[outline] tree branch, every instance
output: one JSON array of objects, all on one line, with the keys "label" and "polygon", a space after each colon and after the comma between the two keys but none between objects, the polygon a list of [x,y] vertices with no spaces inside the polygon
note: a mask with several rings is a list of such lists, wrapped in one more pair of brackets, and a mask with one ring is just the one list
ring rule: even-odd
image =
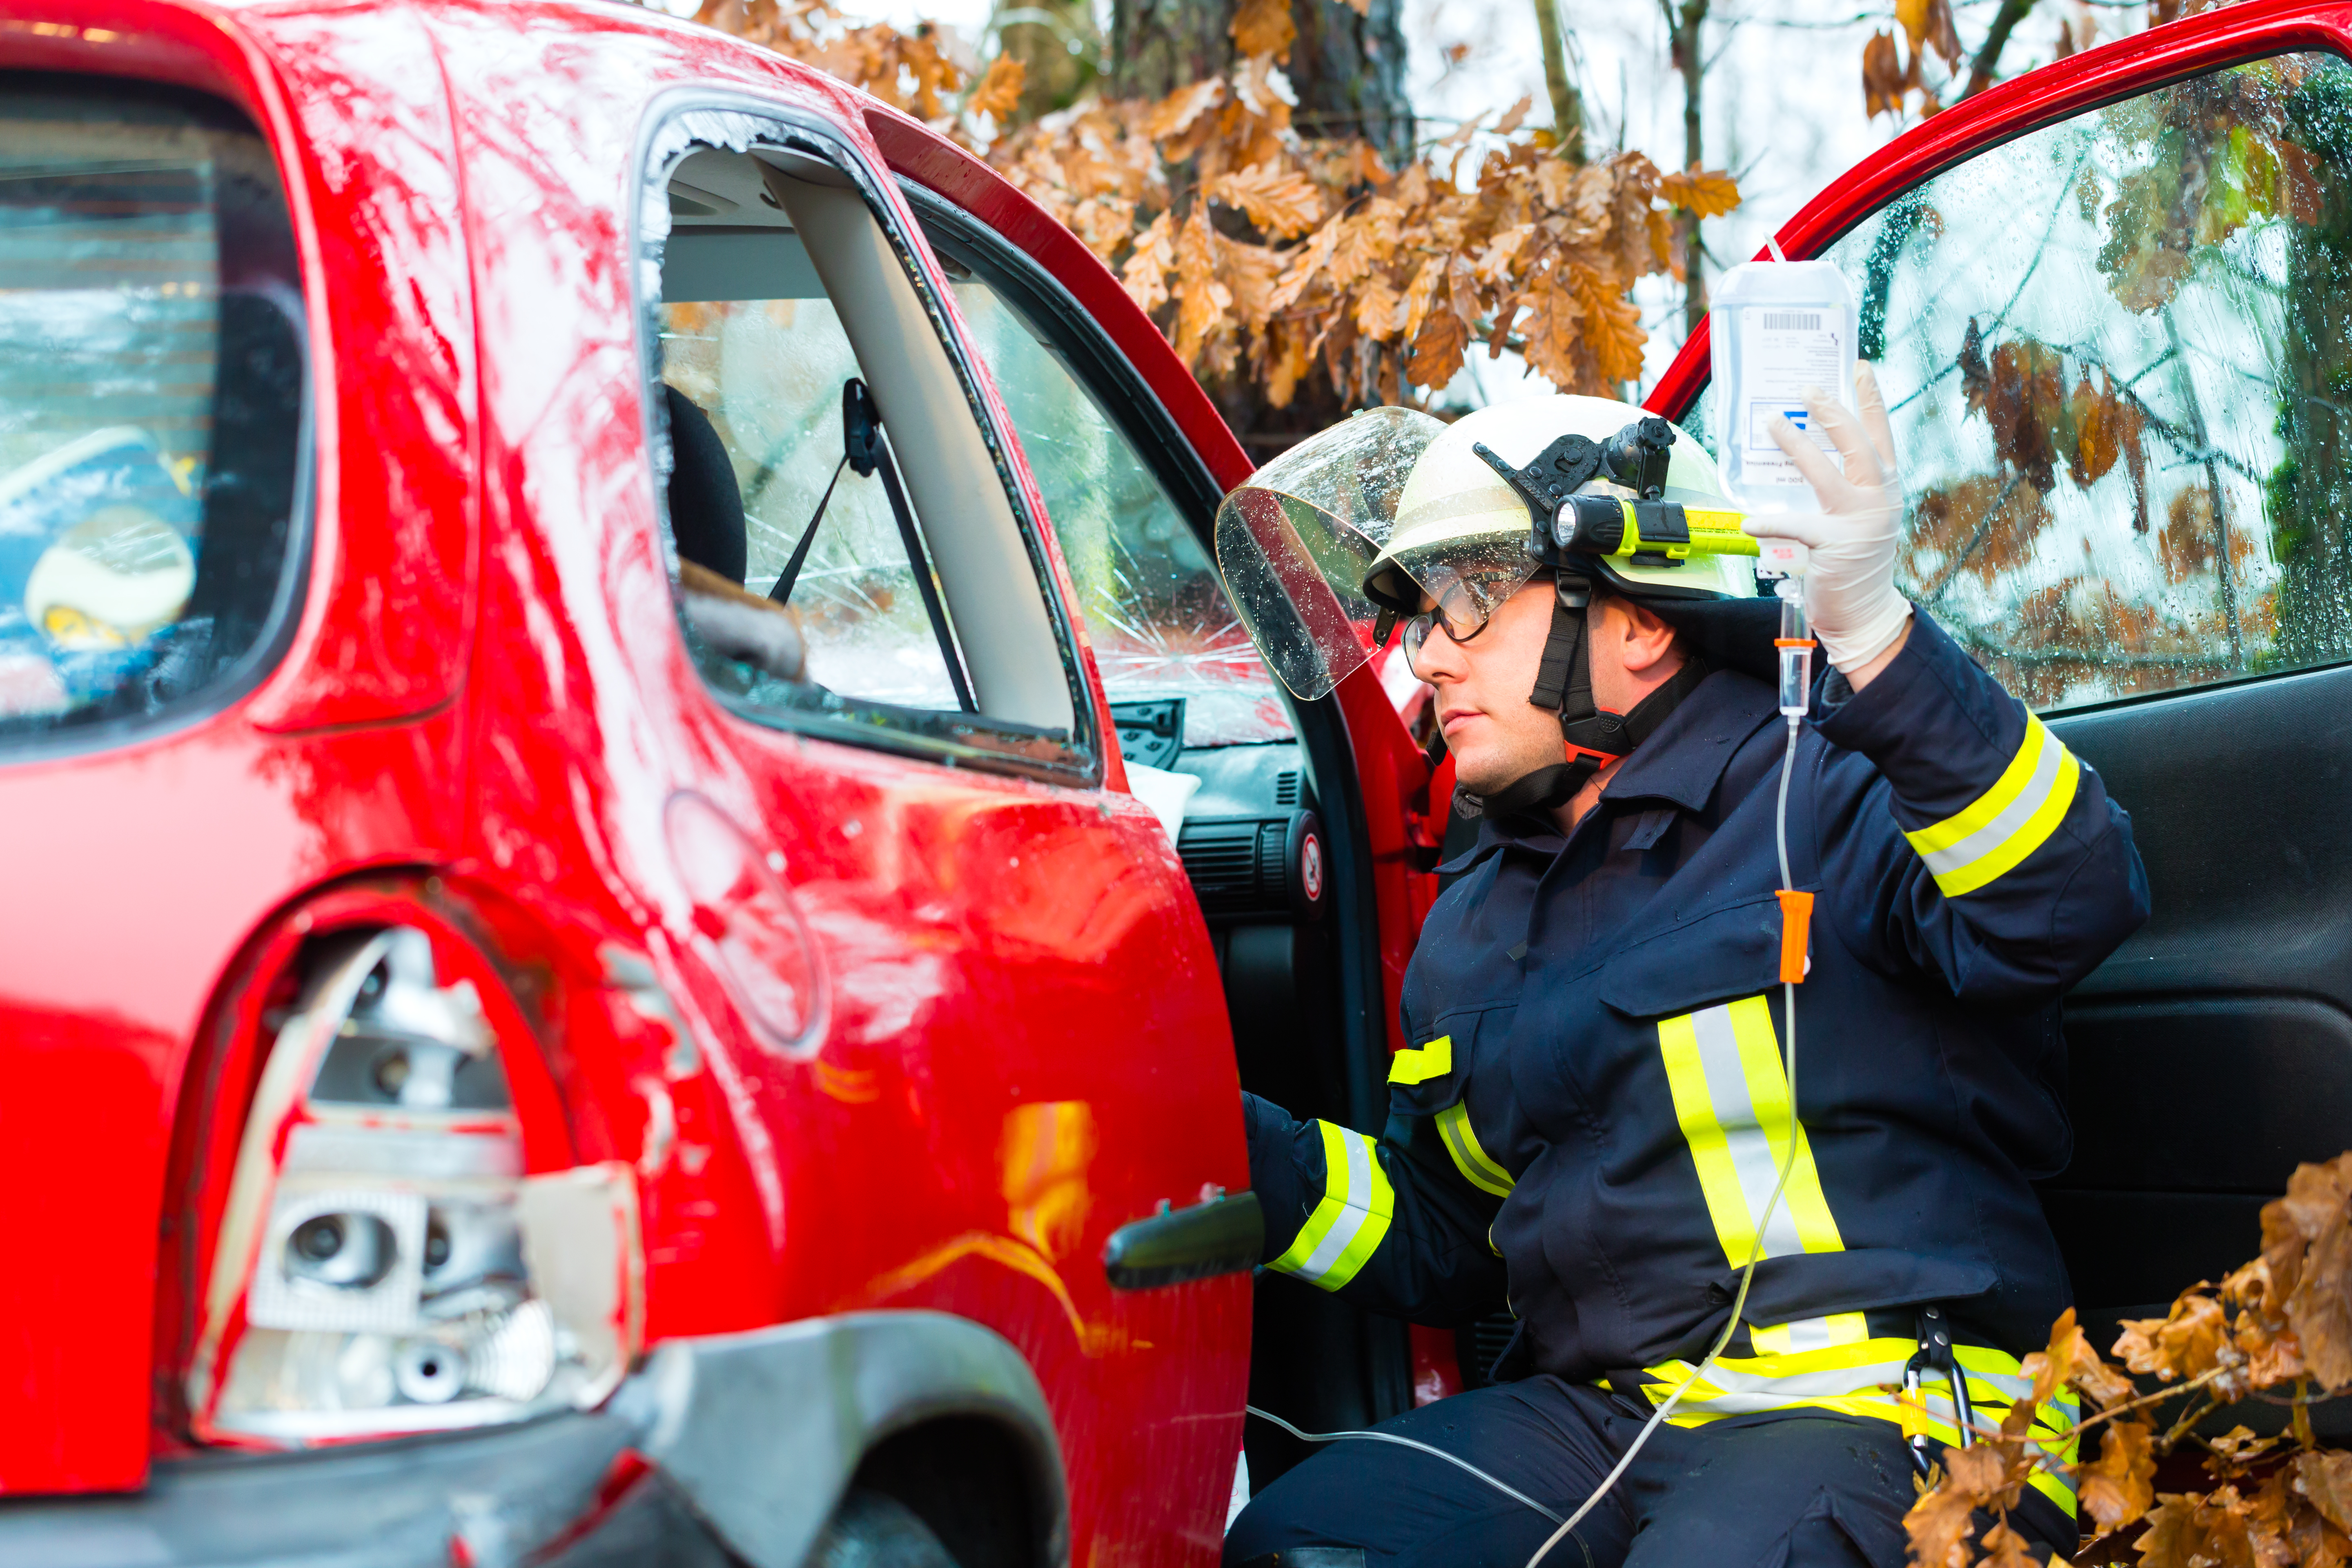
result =
[{"label": "tree branch", "polygon": [[1587,162],[1580,96],[1569,70],[1557,0],[1534,0],[1546,81],[1552,111],[1557,153],[1575,165]]},{"label": "tree branch", "polygon": [[2001,53],[2014,28],[2032,8],[2035,0],[2001,0],[2000,5],[1988,31],[1985,41],[1971,63],[1970,74],[1961,99],[1973,96],[1992,84]]}]

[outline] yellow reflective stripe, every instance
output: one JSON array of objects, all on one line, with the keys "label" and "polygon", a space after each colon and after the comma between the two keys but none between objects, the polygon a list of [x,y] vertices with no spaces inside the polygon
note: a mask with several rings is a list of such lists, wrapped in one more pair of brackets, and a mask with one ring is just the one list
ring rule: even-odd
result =
[{"label": "yellow reflective stripe", "polygon": [[1660,1021],[1656,1028],[1678,1124],[1691,1151],[1709,1214],[1729,1268],[1744,1267],[1756,1243],[1755,1217],[1769,1203],[1793,1131],[1795,1154],[1788,1183],[1765,1230],[1762,1257],[1843,1250],[1842,1238],[1830,1210],[1807,1136],[1791,1114],[1788,1088],[1768,1000],[1759,996]]},{"label": "yellow reflective stripe", "polygon": [[2079,784],[2080,763],[2038,719],[2029,713],[2025,736],[2007,768],[1986,794],[1952,817],[1905,836],[1926,863],[1946,897],[1957,897],[1986,886],[2023,861],[2050,837],[2072,804]]},{"label": "yellow reflective stripe", "polygon": [[1449,1036],[1436,1037],[1422,1048],[1401,1050],[1393,1054],[1388,1081],[1394,1084],[1412,1085],[1447,1075],[1452,1069],[1451,1041]]},{"label": "yellow reflective stripe", "polygon": [[[1948,1384],[1940,1375],[1924,1379],[1916,1405],[1898,1397],[1904,1369],[1917,1347],[1912,1339],[1879,1338],[1814,1352],[1720,1358],[1684,1397],[1667,1422],[1687,1427],[1738,1415],[1812,1407],[1893,1422],[1908,1433],[1920,1431],[1946,1445],[1957,1445],[1958,1436]],[[1955,1355],[1968,1376],[1970,1400],[1979,1426],[1999,1424],[2015,1399],[2031,1393],[2015,1359],[1988,1347],[1960,1346]],[[2078,1408],[2070,1401],[2053,1400],[2038,1407],[2028,1435],[2061,1461],[2071,1461],[2078,1446],[2068,1434]],[[1661,1404],[1694,1370],[1687,1362],[1672,1362],[1645,1369],[1654,1381],[1644,1386],[1654,1406]],[[2073,1516],[2074,1486],[2063,1476],[2040,1474],[2034,1486]]]},{"label": "yellow reflective stripe", "polygon": [[1436,1122],[1441,1136],[1459,1173],[1474,1185],[1496,1196],[1508,1196],[1515,1185],[1515,1179],[1483,1150],[1471,1125],[1465,1102],[1458,1102],[1437,1114]]},{"label": "yellow reflective stripe", "polygon": [[1373,1139],[1318,1120],[1326,1159],[1325,1194],[1287,1250],[1266,1267],[1298,1277],[1327,1290],[1338,1290],[1353,1279],[1383,1238],[1394,1214],[1394,1193],[1380,1163]]}]

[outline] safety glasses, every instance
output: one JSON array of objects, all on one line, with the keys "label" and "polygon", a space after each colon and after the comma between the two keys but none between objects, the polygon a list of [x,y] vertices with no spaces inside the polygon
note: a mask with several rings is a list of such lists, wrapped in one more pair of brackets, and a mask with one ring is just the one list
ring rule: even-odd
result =
[{"label": "safety glasses", "polygon": [[1536,574],[1536,564],[1523,556],[1455,564],[1415,563],[1414,577],[1433,602],[1433,606],[1404,621],[1402,647],[1414,676],[1425,680],[1422,654],[1432,634],[1440,628],[1456,646],[1470,644],[1486,629],[1495,610]]}]

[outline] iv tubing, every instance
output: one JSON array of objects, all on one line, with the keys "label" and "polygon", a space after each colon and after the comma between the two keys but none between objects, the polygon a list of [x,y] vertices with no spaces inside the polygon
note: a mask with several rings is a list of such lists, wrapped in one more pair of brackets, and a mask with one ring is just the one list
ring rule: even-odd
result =
[{"label": "iv tubing", "polygon": [[[1789,1134],[1776,1184],[1763,1214],[1757,1219],[1753,1242],[1726,1326],[1706,1355],[1658,1407],[1610,1472],[1580,1507],[1557,1528],[1528,1562],[1527,1568],[1538,1568],[1547,1556],[1610,1492],[1685,1393],[1710,1370],[1738,1328],[1756,1265],[1762,1256],[1763,1237],[1791,1174],[1797,1148],[1796,1047],[1792,984],[1784,983],[1785,1052],[1784,1070],[1789,1085]],[[1799,716],[1788,714],[1788,744],[1783,759],[1776,819],[1776,844],[1783,889],[1792,888],[1787,851],[1786,824],[1788,797],[1799,734]]]},{"label": "iv tubing", "polygon": [[1346,1439],[1363,1439],[1387,1442],[1423,1452],[1455,1465],[1525,1507],[1556,1521],[1561,1517],[1556,1512],[1473,1464],[1433,1446],[1397,1435],[1372,1431],[1352,1430],[1324,1434],[1308,1433],[1265,1410],[1247,1405],[1244,1411],[1278,1426],[1298,1439],[1311,1443],[1322,1443]]},{"label": "iv tubing", "polygon": [[[1525,1568],[1536,1568],[1609,1493],[1685,1393],[1710,1370],[1738,1328],[1757,1263],[1761,1259],[1764,1233],[1777,1209],[1792,1173],[1797,1147],[1796,1049],[1793,984],[1784,983],[1785,1075],[1789,1085],[1790,1129],[1775,1186],[1762,1215],[1756,1221],[1755,1235],[1727,1324],[1707,1354],[1657,1408],[1612,1470],[1575,1512],[1563,1521],[1528,1561]],[[1499,1492],[1547,1518],[1560,1521],[1558,1513],[1469,1462],[1433,1446],[1392,1434],[1368,1431],[1309,1434],[1260,1407],[1245,1405],[1246,1413],[1270,1422],[1303,1441],[1319,1443],[1350,1438],[1382,1441],[1428,1453],[1472,1474]],[[1790,712],[1776,813],[1776,846],[1782,889],[1793,889],[1788,855],[1786,827],[1788,799],[1800,730],[1800,716]],[[1590,1550],[1580,1536],[1577,1542],[1590,1563]]]}]

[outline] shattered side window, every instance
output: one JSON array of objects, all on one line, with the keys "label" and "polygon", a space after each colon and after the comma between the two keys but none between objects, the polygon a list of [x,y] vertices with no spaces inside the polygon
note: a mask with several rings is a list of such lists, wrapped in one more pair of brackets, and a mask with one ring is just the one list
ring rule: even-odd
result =
[{"label": "shattered side window", "polygon": [[2040,708],[2065,707],[2352,659],[2352,68],[2332,56],[2300,53],[2221,71],[2121,101],[2010,142],[1915,188],[1831,248],[1863,299],[1862,353],[1878,358],[1911,494],[1902,585],[2017,692]]},{"label": "shattered side window", "polygon": [[1294,731],[1275,684],[1227,598],[1209,554],[1130,442],[1071,372],[991,285],[973,278],[953,285],[961,310],[1006,404],[1075,584],[1108,700],[1118,702],[1185,698],[1183,746],[1201,747],[1289,741]]},{"label": "shattered side window", "polygon": [[276,167],[260,138],[222,106],[149,84],[60,85],[0,78],[0,750],[51,735],[187,710],[253,678],[290,616],[303,392],[299,274]]}]

